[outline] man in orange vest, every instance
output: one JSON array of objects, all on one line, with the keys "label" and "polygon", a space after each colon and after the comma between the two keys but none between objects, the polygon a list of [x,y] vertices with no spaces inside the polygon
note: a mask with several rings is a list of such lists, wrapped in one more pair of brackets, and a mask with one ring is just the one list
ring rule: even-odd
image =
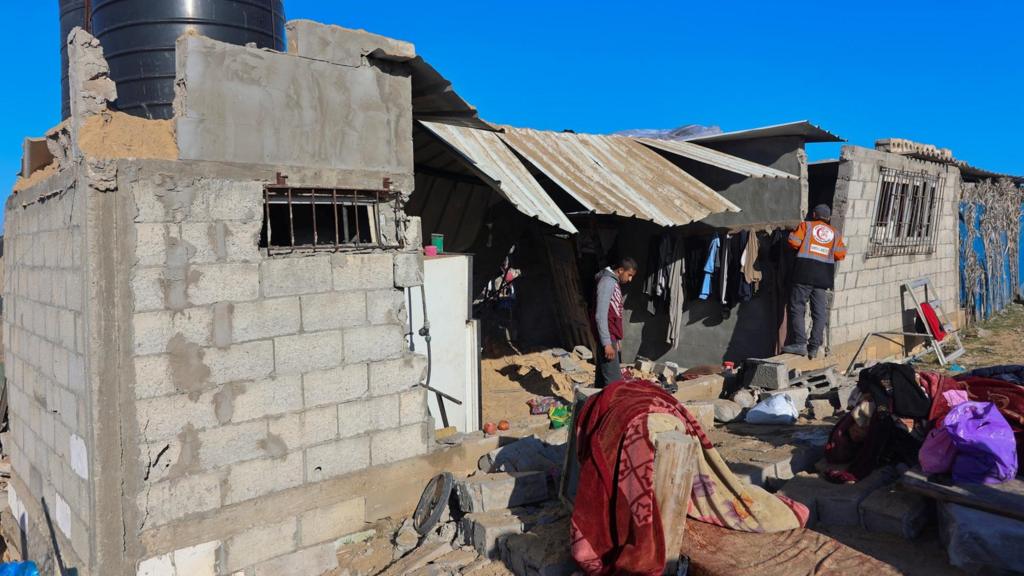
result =
[{"label": "man in orange vest", "polygon": [[[783,352],[807,356],[813,360],[823,342],[824,331],[828,320],[828,292],[833,290],[835,263],[844,259],[846,255],[846,249],[841,236],[830,224],[831,209],[823,204],[815,207],[812,213],[812,220],[803,222],[788,238],[789,245],[798,251],[792,281],[792,289],[788,308],[789,344],[783,348]],[[812,323],[810,338],[806,337],[805,312],[809,300],[811,309]]]}]

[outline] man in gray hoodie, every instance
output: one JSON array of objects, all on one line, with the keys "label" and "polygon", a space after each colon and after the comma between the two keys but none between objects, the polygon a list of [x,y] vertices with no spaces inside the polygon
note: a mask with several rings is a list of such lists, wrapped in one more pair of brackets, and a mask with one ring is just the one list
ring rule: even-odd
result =
[{"label": "man in gray hoodie", "polygon": [[597,283],[592,316],[594,336],[601,346],[594,357],[597,361],[595,380],[595,387],[602,388],[621,379],[620,352],[623,335],[623,299],[621,285],[631,282],[637,271],[636,261],[629,257],[621,259],[614,268],[610,266],[600,271],[596,276]]}]

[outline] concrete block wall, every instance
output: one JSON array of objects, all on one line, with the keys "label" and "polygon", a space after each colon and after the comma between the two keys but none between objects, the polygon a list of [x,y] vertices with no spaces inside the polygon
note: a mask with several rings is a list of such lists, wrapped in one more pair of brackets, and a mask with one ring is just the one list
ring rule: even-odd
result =
[{"label": "concrete block wall", "polygon": [[[960,196],[960,174],[956,168],[855,146],[843,146],[841,154],[833,211],[833,223],[843,234],[848,247],[848,257],[837,266],[835,290],[830,322],[830,341],[833,348],[847,342],[858,341],[871,332],[904,329],[904,316],[901,301],[901,284],[926,276],[952,319],[958,308],[958,223],[957,208]],[[880,188],[881,167],[918,172],[923,170],[943,177],[942,203],[937,208],[939,216],[935,251],[927,254],[867,258],[871,230]],[[913,306],[908,297],[907,306]]]},{"label": "concrete block wall", "polygon": [[[289,489],[300,489],[363,469],[426,453],[434,429],[419,382],[425,367],[421,357],[408,352],[405,288],[422,283],[422,259],[418,252],[384,251],[267,256],[257,247],[263,215],[263,182],[212,178],[180,179],[165,174],[136,180],[129,192],[136,206],[133,219],[134,265],[127,271],[133,302],[132,325],[135,419],[141,481],[136,501],[140,532],[158,529]],[[255,566],[264,560],[299,551],[312,542],[304,534],[323,531],[302,520],[303,510],[281,512],[281,526],[252,528],[259,533],[222,539],[223,562],[230,572]]]},{"label": "concrete block wall", "polygon": [[9,197],[5,213],[4,303],[3,336],[10,421],[10,431],[3,440],[5,452],[9,454],[14,472],[8,487],[8,502],[18,524],[25,530],[30,553],[49,557],[50,543],[40,537],[46,533],[46,515],[52,521],[63,554],[70,562],[87,564],[91,559],[90,532],[95,516],[90,456],[94,448],[90,412],[90,394],[86,376],[87,351],[84,258],[85,196],[77,170],[65,170],[47,181]]}]

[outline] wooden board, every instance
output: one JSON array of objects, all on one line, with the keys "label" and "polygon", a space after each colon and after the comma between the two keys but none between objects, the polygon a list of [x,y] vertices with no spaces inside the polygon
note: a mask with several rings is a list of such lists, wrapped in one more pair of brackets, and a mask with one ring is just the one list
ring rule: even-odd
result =
[{"label": "wooden board", "polygon": [[665,541],[666,561],[665,574],[676,574],[685,532],[686,519],[693,482],[696,471],[699,446],[695,438],[691,437],[680,431],[668,431],[657,435],[655,439],[655,460],[654,483],[655,496],[659,509]]},{"label": "wooden board", "polygon": [[907,490],[935,499],[963,505],[1006,517],[1024,521],[1024,481],[1017,479],[1001,484],[993,485],[971,484],[945,485],[930,481],[923,472],[910,469],[901,476],[900,483]]},{"label": "wooden board", "polygon": [[553,282],[554,292],[553,296],[556,304],[556,318],[559,326],[564,346],[568,351],[579,344],[595,351],[595,344],[591,330],[586,299],[582,291],[574,245],[571,240],[546,235],[544,241]]}]

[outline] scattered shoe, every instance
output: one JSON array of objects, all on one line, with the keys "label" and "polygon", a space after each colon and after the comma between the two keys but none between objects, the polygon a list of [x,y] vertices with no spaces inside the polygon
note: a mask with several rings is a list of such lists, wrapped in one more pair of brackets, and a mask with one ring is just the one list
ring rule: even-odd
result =
[{"label": "scattered shoe", "polygon": [[801,356],[807,355],[808,351],[805,346],[793,345],[788,345],[783,348],[781,352],[788,354],[793,354]]}]

